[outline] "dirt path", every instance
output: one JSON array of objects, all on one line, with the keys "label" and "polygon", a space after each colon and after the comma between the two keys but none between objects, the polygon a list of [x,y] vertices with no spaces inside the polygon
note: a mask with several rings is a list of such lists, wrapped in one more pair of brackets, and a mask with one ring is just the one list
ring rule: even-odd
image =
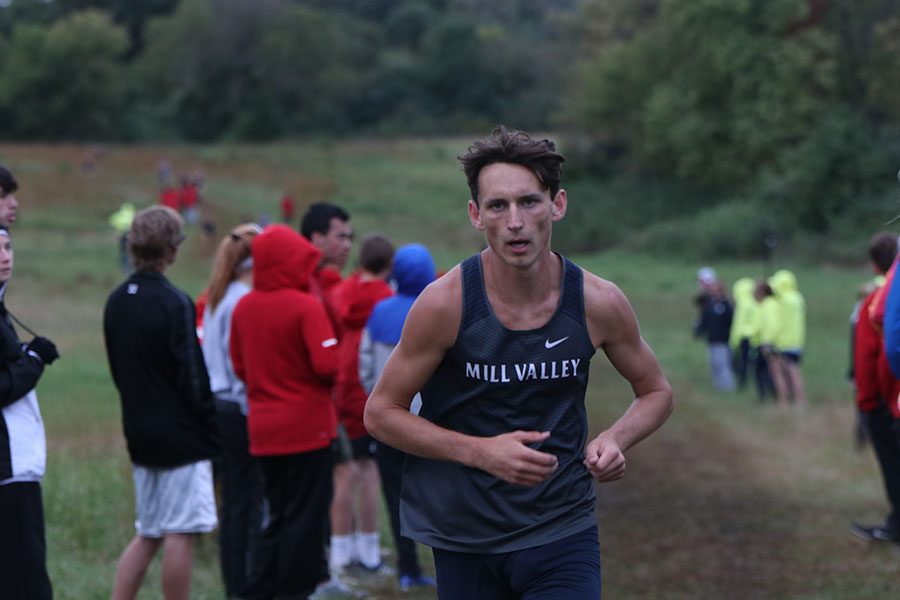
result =
[{"label": "dirt path", "polygon": [[[799,413],[761,406],[758,422],[741,422],[741,413],[719,408],[708,413],[689,401],[663,429],[629,454],[629,471],[623,482],[599,487],[598,517],[600,525],[605,599],[720,598],[736,599],[811,598],[900,598],[900,554],[894,548],[865,546],[847,535],[848,514],[882,510],[879,484],[865,456],[847,452],[830,462],[826,451],[836,435],[847,437],[849,419],[842,410],[814,409]],[[866,495],[847,494],[839,479],[859,476]]]}]

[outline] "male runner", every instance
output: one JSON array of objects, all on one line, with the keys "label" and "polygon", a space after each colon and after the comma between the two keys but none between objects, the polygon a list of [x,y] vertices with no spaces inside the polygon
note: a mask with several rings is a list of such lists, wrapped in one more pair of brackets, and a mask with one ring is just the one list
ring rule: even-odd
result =
[{"label": "male runner", "polygon": [[[405,465],[401,505],[402,534],[433,547],[441,599],[530,598],[597,599],[600,595],[600,564],[592,479],[602,482],[620,479],[625,473],[624,452],[662,425],[673,409],[672,391],[649,347],[641,337],[630,303],[615,285],[577,267],[550,249],[552,224],[565,216],[568,196],[560,186],[562,157],[550,140],[538,140],[500,127],[461,158],[472,196],[467,208],[472,225],[485,234],[488,247],[431,284],[413,305],[400,340],[366,406],[366,427],[375,438],[410,454]],[[635,396],[632,405],[612,426],[587,443],[588,428],[584,404],[589,359],[599,347],[631,385]],[[410,401],[420,389],[423,403],[419,415],[409,412]]]}]

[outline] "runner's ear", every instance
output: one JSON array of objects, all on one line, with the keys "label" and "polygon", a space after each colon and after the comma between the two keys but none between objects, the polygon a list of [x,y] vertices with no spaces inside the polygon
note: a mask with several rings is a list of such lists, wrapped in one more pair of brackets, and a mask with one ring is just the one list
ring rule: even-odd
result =
[{"label": "runner's ear", "polygon": [[468,205],[468,212],[470,220],[473,226],[479,231],[484,231],[484,226],[481,219],[480,212],[479,208],[477,204],[474,200],[470,199]]}]

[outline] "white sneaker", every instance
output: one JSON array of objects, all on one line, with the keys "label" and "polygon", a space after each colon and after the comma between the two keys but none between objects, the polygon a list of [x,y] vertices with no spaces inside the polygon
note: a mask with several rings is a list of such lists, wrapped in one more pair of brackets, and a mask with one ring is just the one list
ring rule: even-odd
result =
[{"label": "white sneaker", "polygon": [[312,600],[323,600],[333,598],[359,598],[364,597],[363,593],[356,590],[335,574],[333,574],[329,580],[320,584],[309,598]]}]

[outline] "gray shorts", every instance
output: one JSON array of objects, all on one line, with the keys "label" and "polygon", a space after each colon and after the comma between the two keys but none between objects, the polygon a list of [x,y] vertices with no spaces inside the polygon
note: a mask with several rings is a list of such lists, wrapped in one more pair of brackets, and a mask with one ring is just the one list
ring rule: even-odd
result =
[{"label": "gray shorts", "polygon": [[216,510],[211,461],[205,460],[172,469],[152,468],[133,465],[133,476],[135,487],[136,514],[135,529],[141,537],[160,538],[169,533],[202,533],[212,531],[218,525]]}]

